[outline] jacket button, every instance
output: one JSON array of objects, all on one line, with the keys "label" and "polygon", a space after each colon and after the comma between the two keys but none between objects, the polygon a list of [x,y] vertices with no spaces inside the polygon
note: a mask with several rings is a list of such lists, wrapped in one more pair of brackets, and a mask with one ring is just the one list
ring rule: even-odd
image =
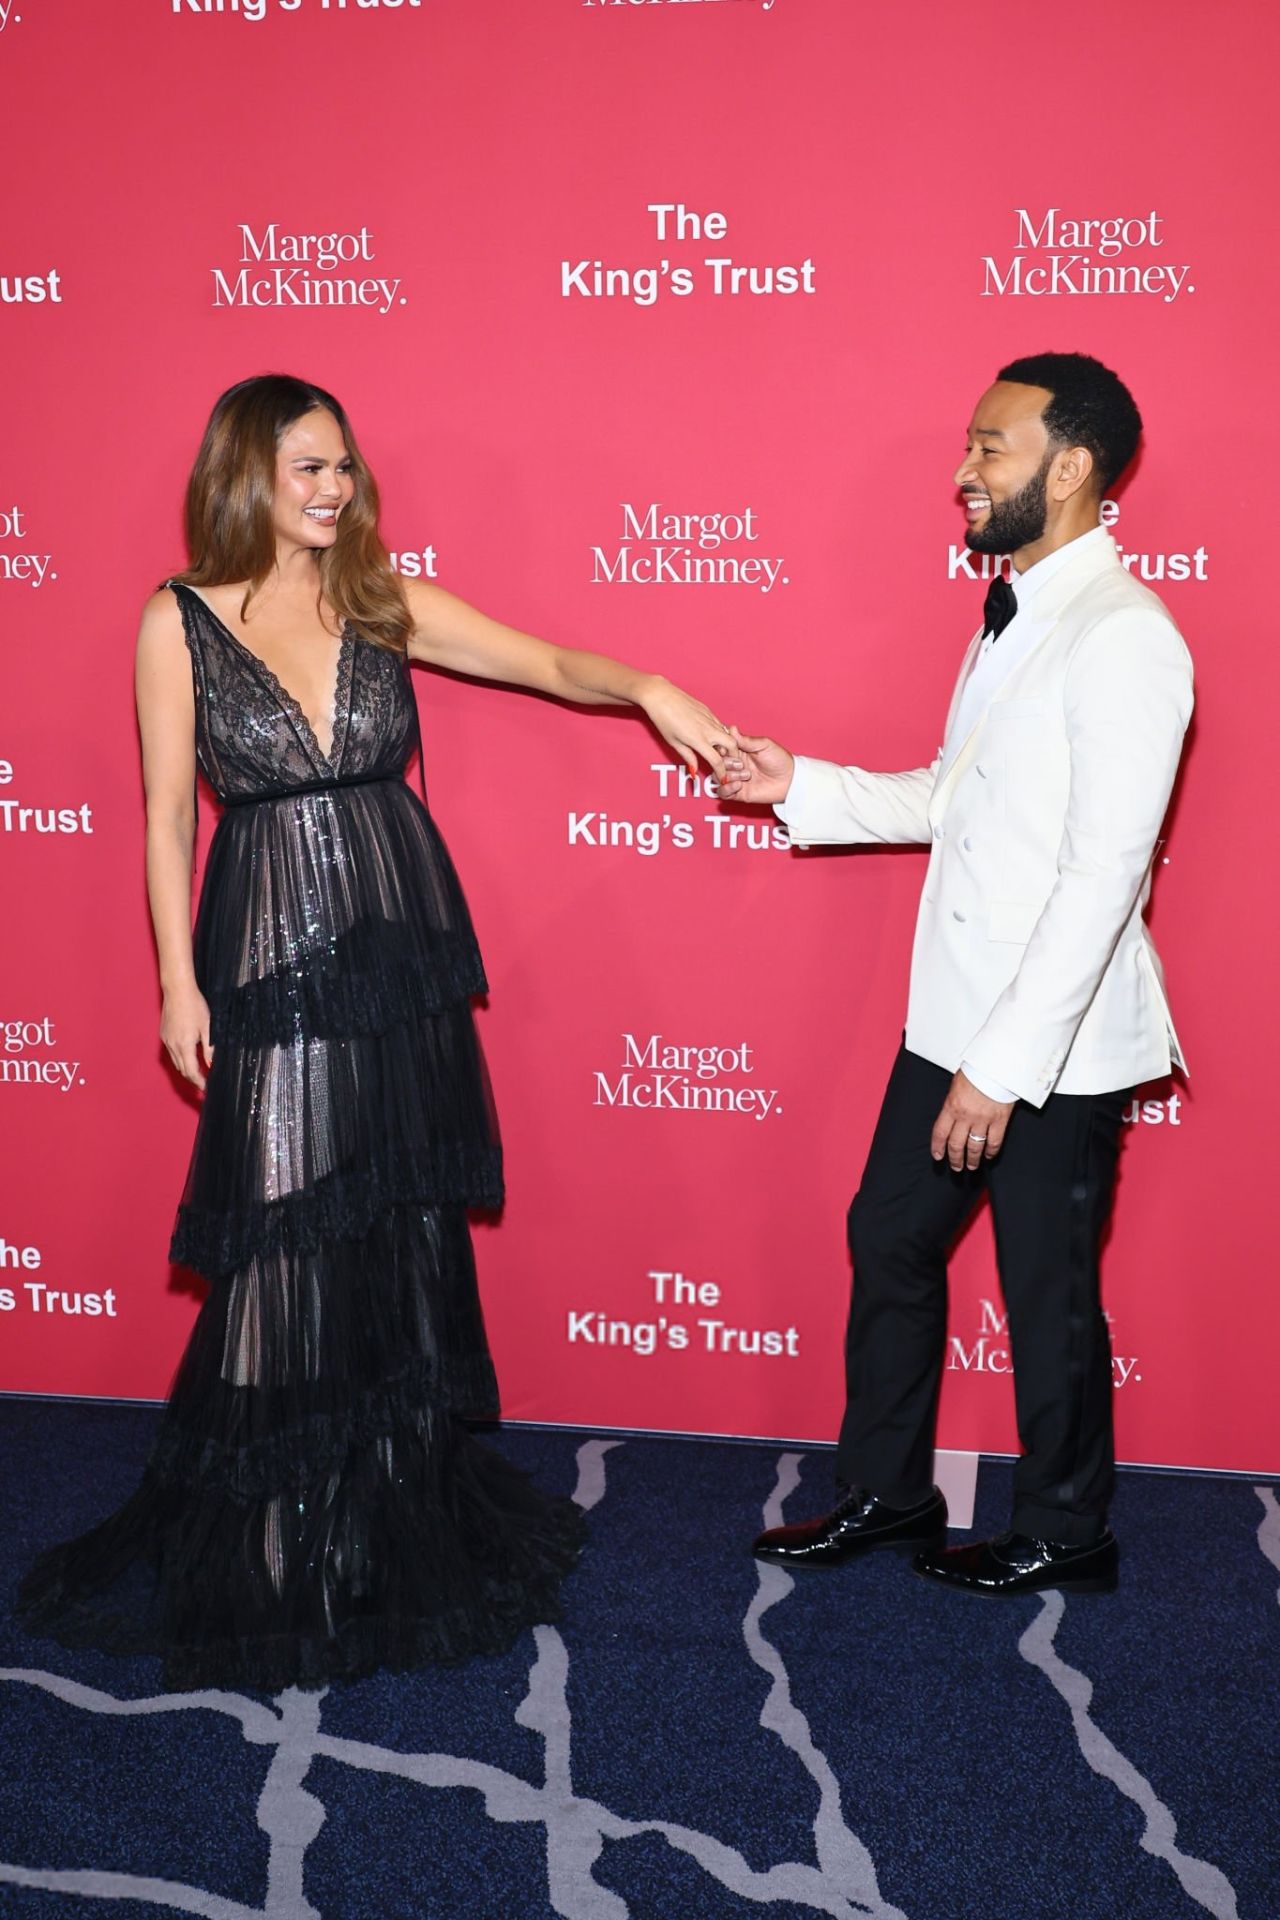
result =
[{"label": "jacket button", "polygon": [[953,911],[953,919],[961,923],[966,922],[966,917],[964,913],[957,909]]},{"label": "jacket button", "polygon": [[975,763],[975,771],[979,777],[986,779],[987,777],[985,770],[980,764]]},{"label": "jacket button", "polygon": [[943,837],[944,829],[939,825],[935,825],[933,829],[933,836],[935,840],[939,840]]},{"label": "jacket button", "polygon": [[963,840],[963,846],[966,851],[972,851],[974,842],[970,836],[965,836]]}]

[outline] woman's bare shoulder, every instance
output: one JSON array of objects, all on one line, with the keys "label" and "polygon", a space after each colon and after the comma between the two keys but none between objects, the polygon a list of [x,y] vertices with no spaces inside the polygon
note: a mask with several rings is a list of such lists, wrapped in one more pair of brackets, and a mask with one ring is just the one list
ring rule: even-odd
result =
[{"label": "woman's bare shoulder", "polygon": [[138,637],[138,654],[165,654],[184,647],[182,618],[177,596],[166,583],[149,596],[142,608]]}]

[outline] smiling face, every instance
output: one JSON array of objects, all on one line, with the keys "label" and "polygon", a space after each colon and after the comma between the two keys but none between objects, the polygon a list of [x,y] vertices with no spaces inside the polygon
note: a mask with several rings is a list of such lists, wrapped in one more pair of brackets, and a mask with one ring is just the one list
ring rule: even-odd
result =
[{"label": "smiling face", "polygon": [[966,454],[954,477],[965,499],[966,544],[971,550],[989,553],[1017,553],[1044,540],[1050,514],[1048,479],[1058,451],[1051,444],[1041,415],[1052,397],[1047,389],[999,381],[980,399],[968,430]]},{"label": "smiling face", "polygon": [[338,517],[355,494],[349,454],[337,421],[327,409],[314,409],[293,422],[282,435],[277,450],[273,521],[279,557],[299,548],[321,551],[335,545]]}]

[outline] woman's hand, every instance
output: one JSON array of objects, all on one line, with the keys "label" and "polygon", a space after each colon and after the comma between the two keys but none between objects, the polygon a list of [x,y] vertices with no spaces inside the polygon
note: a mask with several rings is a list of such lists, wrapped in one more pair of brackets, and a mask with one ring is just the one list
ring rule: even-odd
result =
[{"label": "woman's hand", "polygon": [[639,703],[657,730],[683,761],[691,774],[697,775],[699,757],[718,779],[728,772],[741,769],[732,730],[719,722],[708,707],[659,675],[654,675],[640,697]]},{"label": "woman's hand", "polygon": [[204,997],[193,982],[188,986],[165,993],[160,1032],[162,1042],[173,1065],[180,1075],[202,1091],[206,1085],[206,1074],[201,1070],[200,1051],[204,1054],[206,1065],[212,1065],[213,1050],[210,1040],[210,1010]]}]

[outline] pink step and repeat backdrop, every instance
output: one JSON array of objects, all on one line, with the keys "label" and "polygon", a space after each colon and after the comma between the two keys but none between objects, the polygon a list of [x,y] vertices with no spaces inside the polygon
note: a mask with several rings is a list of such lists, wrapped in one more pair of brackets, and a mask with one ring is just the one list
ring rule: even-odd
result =
[{"label": "pink step and repeat backdrop", "polygon": [[[1141,464],[1105,509],[1127,563],[1166,597],[1198,660],[1200,709],[1162,851],[1152,915],[1193,1076],[1142,1089],[1129,1118],[1106,1274],[1122,1457],[1252,1471],[1280,1470],[1275,1404],[1275,891],[1270,850],[1280,669],[1270,604],[1277,267],[1270,212],[1280,14],[1265,0],[1175,18],[1159,0],[1086,0],[1068,11],[829,0],[0,0],[7,167],[0,278],[6,417],[0,456],[0,1034],[0,1389],[147,1398],[163,1396],[200,1293],[165,1257],[196,1110],[160,1058],[130,666],[139,605],[181,558],[180,493],[209,406],[223,386],[256,370],[297,371],[342,395],[380,480],[396,563],[531,631],[659,668],[741,724],[815,753],[893,769],[928,761],[983,593],[951,482],[970,408],[1004,357],[1045,348],[1094,351],[1130,380],[1148,423]],[[642,721],[421,674],[431,799],[467,884],[493,981],[480,1021],[505,1126],[510,1199],[477,1233],[484,1294],[509,1417],[734,1434],[830,1437],[838,1416],[848,1271],[842,1229],[900,1030],[922,852],[791,853],[772,818],[728,812],[672,764]],[[956,1256],[942,1438],[952,1447],[1013,1448],[1009,1349],[985,1219]]]}]

